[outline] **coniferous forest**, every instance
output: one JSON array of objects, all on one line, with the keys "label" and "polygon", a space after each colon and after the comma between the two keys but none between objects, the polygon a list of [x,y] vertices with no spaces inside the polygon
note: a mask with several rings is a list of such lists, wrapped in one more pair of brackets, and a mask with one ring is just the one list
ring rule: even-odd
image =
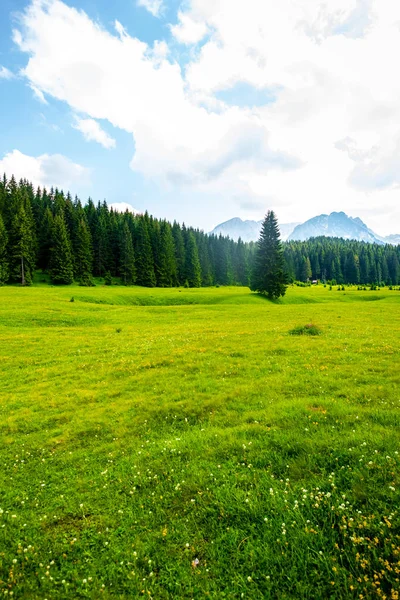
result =
[{"label": "coniferous forest", "polygon": [[4,176],[0,186],[0,279],[2,283],[13,282],[28,285],[32,282],[34,271],[38,269],[49,273],[53,284],[71,284],[74,280],[83,285],[93,285],[93,277],[104,278],[110,285],[115,277],[127,286],[133,284],[149,287],[165,287],[182,286],[195,287],[215,285],[248,285],[250,263],[254,245],[246,245],[242,242],[235,243],[228,238],[207,235],[197,229],[153,218],[147,214],[119,213],[109,209],[106,202],[95,204],[90,198],[84,207],[80,200],[57,190],[35,190],[29,182],[21,181],[17,184],[13,177],[9,181]]},{"label": "coniferous forest", "polygon": [[[8,181],[5,175],[0,182],[0,284],[12,283],[31,284],[36,269],[48,273],[53,284],[71,284],[74,280],[85,286],[93,285],[93,278],[103,278],[107,285],[117,281],[127,285],[154,287],[229,285],[249,285],[255,255],[256,243],[235,242],[223,236],[208,235],[197,229],[155,218],[147,214],[120,213],[108,208],[106,201],[95,205],[91,199],[84,205],[76,198],[57,190],[35,189],[27,180],[21,180],[18,184],[13,177]],[[400,285],[400,247],[320,237],[304,242],[289,242],[283,244],[288,281],[307,281],[314,279],[339,283]]]}]

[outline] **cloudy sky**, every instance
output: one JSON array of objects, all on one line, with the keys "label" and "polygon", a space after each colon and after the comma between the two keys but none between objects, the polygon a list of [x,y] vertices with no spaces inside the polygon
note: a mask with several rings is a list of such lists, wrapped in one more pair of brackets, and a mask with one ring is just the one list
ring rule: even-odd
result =
[{"label": "cloudy sky", "polygon": [[392,0],[169,0],[0,0],[0,172],[27,177],[37,184],[60,187],[82,197],[129,203],[137,209],[208,230],[234,216],[259,220],[268,208],[274,208],[281,222],[302,221],[315,215],[340,210],[360,217],[379,234],[400,233],[400,77],[397,63],[400,52],[400,1]]}]

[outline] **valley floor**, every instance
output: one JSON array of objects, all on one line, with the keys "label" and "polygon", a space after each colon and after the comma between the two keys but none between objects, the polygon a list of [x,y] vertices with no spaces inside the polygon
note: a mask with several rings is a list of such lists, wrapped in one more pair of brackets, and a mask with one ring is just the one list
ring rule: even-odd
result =
[{"label": "valley floor", "polygon": [[[0,597],[43,599],[112,598],[197,599],[210,598],[349,599],[377,598],[398,599],[400,590],[399,372],[400,290],[358,291],[355,287],[340,291],[319,286],[308,288],[290,287],[283,301],[273,303],[242,288],[176,289],[49,287],[0,287]],[[313,322],[321,329],[319,337],[290,335],[291,329]]]}]

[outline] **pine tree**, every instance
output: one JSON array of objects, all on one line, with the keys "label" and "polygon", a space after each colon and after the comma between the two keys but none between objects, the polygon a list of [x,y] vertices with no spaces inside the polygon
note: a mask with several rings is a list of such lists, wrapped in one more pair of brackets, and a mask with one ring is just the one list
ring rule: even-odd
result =
[{"label": "pine tree", "polygon": [[302,270],[301,277],[301,281],[306,282],[310,280],[312,276],[312,272],[311,263],[309,258],[304,256],[303,259]]},{"label": "pine tree", "polygon": [[175,221],[172,227],[172,234],[174,239],[175,257],[177,274],[176,275],[176,280],[173,285],[183,285],[185,281],[185,250],[184,237],[181,228],[177,222]]},{"label": "pine tree", "polygon": [[157,285],[161,287],[171,287],[176,285],[177,277],[177,268],[175,254],[174,240],[172,235],[171,226],[164,220],[160,225],[159,248],[158,271],[158,278]]},{"label": "pine tree", "polygon": [[156,283],[156,279],[154,269],[153,255],[150,238],[146,221],[144,217],[139,217],[139,221],[137,229],[137,235],[135,252],[136,260],[136,270],[137,276],[136,281],[138,285],[149,287],[155,287]]},{"label": "pine tree", "polygon": [[26,213],[24,206],[21,203],[11,222],[10,239],[10,250],[11,276],[14,281],[18,281],[23,285],[30,285],[32,281],[35,264],[35,246],[34,233],[31,221]]},{"label": "pine tree", "polygon": [[65,222],[62,214],[57,214],[54,219],[54,223],[52,235],[52,245],[50,255],[50,273],[53,284],[71,284],[73,281],[73,262],[70,239],[69,239]]},{"label": "pine tree", "polygon": [[76,243],[75,256],[75,275],[81,286],[93,286],[92,275],[93,257],[91,236],[89,228],[83,215],[78,224],[75,245]]},{"label": "pine tree", "polygon": [[0,215],[3,214],[5,207],[7,199],[7,179],[5,173],[0,181]]},{"label": "pine tree", "polygon": [[235,282],[243,286],[248,286],[249,284],[248,264],[246,254],[246,247],[240,237],[239,238],[235,248],[235,258],[234,262],[235,274]]},{"label": "pine tree", "polygon": [[197,246],[195,238],[193,232],[189,231],[187,236],[186,257],[186,278],[188,283],[190,287],[201,287],[201,269]]},{"label": "pine tree", "polygon": [[50,250],[52,242],[52,234],[54,223],[54,219],[51,210],[46,206],[40,225],[38,229],[38,243],[39,247],[38,256],[38,267],[43,270],[47,270],[50,258]]},{"label": "pine tree", "polygon": [[280,239],[280,234],[277,220],[273,211],[268,211],[261,228],[260,237],[257,244],[257,248],[251,282],[251,289],[261,294],[266,294],[270,299],[275,299],[285,295],[287,286],[282,245]]},{"label": "pine tree", "polygon": [[120,246],[121,244],[120,255],[120,270],[122,279],[125,285],[131,285],[135,283],[136,277],[135,258],[131,232],[127,222],[125,221],[122,226]]},{"label": "pine tree", "polygon": [[0,286],[4,285],[8,281],[9,273],[9,269],[7,257],[7,248],[8,238],[7,234],[2,217],[0,212]]},{"label": "pine tree", "polygon": [[213,279],[212,270],[208,248],[208,238],[204,236],[199,236],[197,244],[198,248],[201,269],[202,279],[201,285],[206,287],[213,285]]}]

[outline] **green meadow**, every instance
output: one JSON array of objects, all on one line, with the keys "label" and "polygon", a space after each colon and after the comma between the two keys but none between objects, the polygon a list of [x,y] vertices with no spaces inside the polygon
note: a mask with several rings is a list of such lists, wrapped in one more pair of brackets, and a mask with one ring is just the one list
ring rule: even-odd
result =
[{"label": "green meadow", "polygon": [[[400,423],[400,290],[370,290],[290,287],[283,301],[273,303],[242,288],[162,289],[111,287],[54,287],[39,284],[30,288],[3,287],[0,296],[0,597],[50,600],[87,598],[220,599],[352,599],[375,598],[398,599],[400,588],[400,483],[399,479]],[[321,335],[308,335],[310,323]]]}]

